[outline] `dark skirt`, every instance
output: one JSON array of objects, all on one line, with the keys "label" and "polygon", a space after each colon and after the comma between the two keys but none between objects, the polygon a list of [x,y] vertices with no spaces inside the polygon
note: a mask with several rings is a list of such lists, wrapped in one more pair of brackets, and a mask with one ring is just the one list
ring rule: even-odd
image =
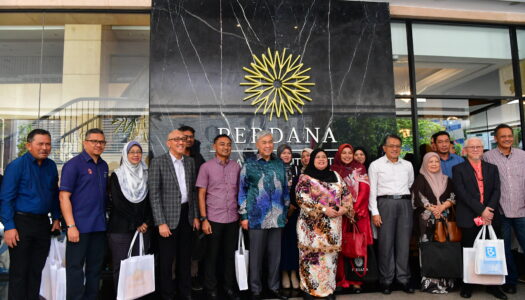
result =
[{"label": "dark skirt", "polygon": [[298,216],[300,211],[301,210],[297,209],[288,220],[287,224],[285,226],[284,231],[282,237],[281,250],[281,254],[280,271],[299,270],[299,254],[297,236],[297,228],[296,230]]}]

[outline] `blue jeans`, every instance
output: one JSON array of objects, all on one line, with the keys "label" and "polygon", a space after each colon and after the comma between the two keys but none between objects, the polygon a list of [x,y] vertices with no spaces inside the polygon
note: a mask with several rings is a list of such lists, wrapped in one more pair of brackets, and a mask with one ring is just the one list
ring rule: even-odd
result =
[{"label": "blue jeans", "polygon": [[517,218],[508,218],[502,215],[502,223],[501,230],[504,241],[505,247],[505,253],[508,272],[508,276],[506,276],[506,283],[510,285],[516,285],[518,281],[518,269],[516,265],[511,251],[512,235],[512,230],[513,230],[520,245],[522,249],[525,249],[525,217]]}]

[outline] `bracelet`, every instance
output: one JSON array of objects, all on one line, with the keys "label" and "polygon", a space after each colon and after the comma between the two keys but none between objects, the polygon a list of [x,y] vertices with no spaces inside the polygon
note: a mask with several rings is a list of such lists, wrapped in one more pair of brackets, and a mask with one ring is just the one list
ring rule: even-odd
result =
[{"label": "bracelet", "polygon": [[70,225],[67,225],[68,230],[70,228],[76,227],[76,225],[74,224]]}]

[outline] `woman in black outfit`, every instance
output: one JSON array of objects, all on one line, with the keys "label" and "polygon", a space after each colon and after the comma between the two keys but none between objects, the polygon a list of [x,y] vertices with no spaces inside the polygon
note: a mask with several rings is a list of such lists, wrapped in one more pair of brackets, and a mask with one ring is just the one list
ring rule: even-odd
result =
[{"label": "woman in black outfit", "polygon": [[[152,219],[151,210],[147,197],[148,193],[147,182],[148,175],[146,166],[142,159],[142,148],[140,144],[134,140],[125,145],[122,151],[122,155],[120,167],[116,169],[110,178],[109,191],[109,214],[108,235],[109,245],[112,255],[114,284],[117,291],[120,266],[121,260],[126,259],[129,248],[133,237],[136,231],[143,233],[145,250],[149,249],[148,248],[150,237],[150,228]],[[139,244],[137,238],[131,255],[137,255],[139,252]]]}]

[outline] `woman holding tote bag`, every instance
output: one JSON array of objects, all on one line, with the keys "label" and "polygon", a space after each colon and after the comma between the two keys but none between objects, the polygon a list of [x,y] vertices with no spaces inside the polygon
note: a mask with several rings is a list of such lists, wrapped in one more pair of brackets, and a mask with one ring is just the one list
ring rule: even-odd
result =
[{"label": "woman holding tote bag", "polygon": [[[437,153],[433,152],[429,152],[424,156],[419,176],[415,180],[411,189],[413,206],[415,210],[415,215],[417,219],[419,240],[420,243],[428,242],[434,240],[434,236],[438,222],[443,218],[450,220],[455,220],[455,210],[452,209],[456,202],[451,180],[441,172],[440,159]],[[437,294],[441,294],[446,293],[453,288],[455,283],[454,279],[446,278],[431,278],[422,276],[421,283],[421,291]]]},{"label": "woman holding tote bag", "polygon": [[[148,249],[150,237],[149,230],[152,220],[151,210],[148,199],[148,192],[147,181],[148,177],[147,166],[142,160],[142,147],[137,141],[131,141],[126,144],[122,150],[121,164],[110,177],[109,190],[109,211],[108,234],[109,246],[112,254],[113,274],[115,290],[117,290],[121,260],[126,259],[133,238],[136,231],[143,233],[145,249]],[[136,242],[132,254],[136,256],[139,252],[139,243]]]}]

